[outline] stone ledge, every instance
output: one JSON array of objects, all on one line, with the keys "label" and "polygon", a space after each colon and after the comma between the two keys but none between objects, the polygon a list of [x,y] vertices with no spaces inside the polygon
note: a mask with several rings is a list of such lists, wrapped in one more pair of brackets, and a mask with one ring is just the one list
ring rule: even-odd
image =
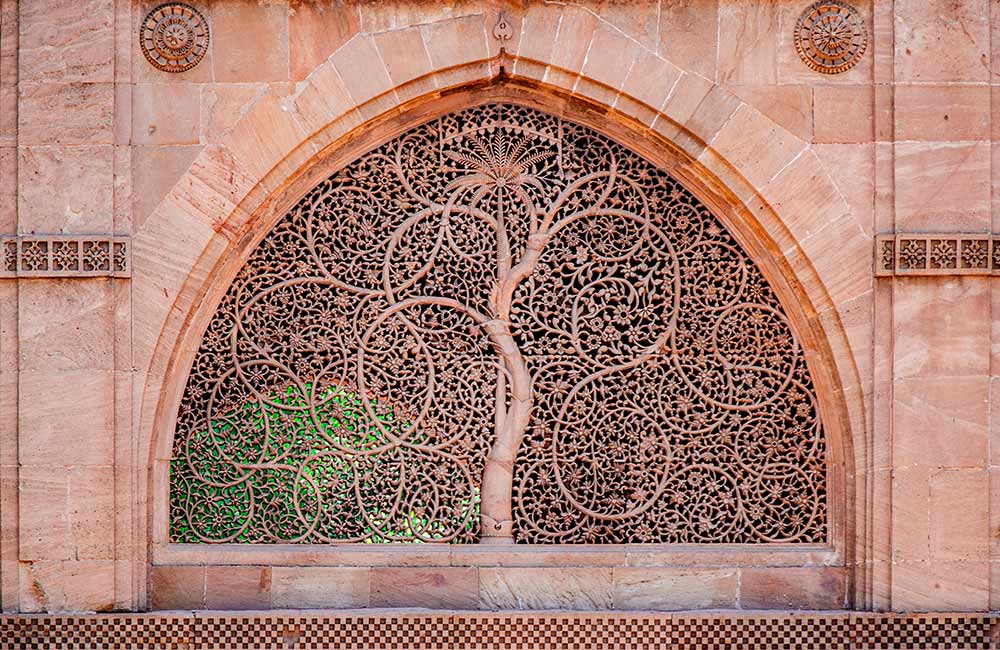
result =
[{"label": "stone ledge", "polygon": [[545,648],[549,647],[594,648],[682,647],[687,648],[867,648],[871,647],[970,648],[996,647],[990,631],[1000,620],[999,616],[977,613],[891,614],[809,611],[770,613],[720,610],[708,613],[494,612],[395,610],[359,610],[345,611],[301,610],[295,611],[245,613],[219,612],[40,616],[0,616],[0,638],[5,648],[122,648],[145,647],[195,648],[243,647],[248,648]]},{"label": "stone ledge", "polygon": [[351,609],[368,607],[490,611],[501,610],[660,611],[681,611],[697,609],[818,610],[836,611],[848,607],[848,568],[828,566],[800,567],[668,567],[546,566],[524,567],[498,566],[411,566],[321,567],[306,564],[301,566],[153,566],[151,586],[153,608],[164,610],[234,610],[257,611],[291,608]]}]

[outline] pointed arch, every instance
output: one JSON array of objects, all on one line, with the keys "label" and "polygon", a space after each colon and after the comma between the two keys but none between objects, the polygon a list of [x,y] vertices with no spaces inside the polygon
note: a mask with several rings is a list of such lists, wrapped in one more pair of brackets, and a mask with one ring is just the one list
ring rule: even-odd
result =
[{"label": "pointed arch", "polygon": [[[140,536],[154,552],[167,542],[167,465],[184,376],[215,304],[257,243],[286,210],[329,171],[431,116],[482,101],[514,101],[574,120],[621,141],[677,178],[723,221],[779,294],[802,341],[831,440],[831,492],[837,495],[830,514],[832,556],[822,561],[848,566],[860,560],[853,539],[865,537],[854,514],[868,508],[855,466],[864,467],[866,425],[855,356],[841,321],[842,311],[868,289],[857,281],[865,277],[847,251],[870,251],[829,176],[807,146],[784,160],[754,161],[754,155],[776,136],[795,138],[720,88],[653,55],[639,51],[633,70],[640,79],[652,74],[666,80],[663,101],[628,83],[550,61],[535,52],[494,52],[484,33],[483,46],[454,49],[449,60],[432,60],[428,69],[403,80],[392,79],[388,60],[385,79],[353,79],[348,70],[380,51],[371,35],[358,36],[317,69],[294,97],[284,100],[269,96],[261,99],[223,142],[208,146],[135,237],[135,301],[150,301],[136,317],[136,350],[144,383],[139,413],[140,439],[149,443],[138,452],[150,458],[148,519],[140,523]],[[469,17],[432,26],[436,33],[468,31]],[[844,243],[839,253],[824,245],[835,237]],[[520,43],[524,48],[529,27],[525,18]],[[160,308],[165,296],[170,308]]]}]

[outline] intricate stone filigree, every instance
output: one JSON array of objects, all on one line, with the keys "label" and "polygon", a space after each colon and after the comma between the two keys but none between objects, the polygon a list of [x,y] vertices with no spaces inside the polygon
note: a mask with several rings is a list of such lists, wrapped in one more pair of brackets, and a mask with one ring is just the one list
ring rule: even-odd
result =
[{"label": "intricate stone filigree", "polygon": [[843,72],[855,66],[864,54],[867,44],[867,28],[858,11],[850,4],[841,0],[822,0],[812,4],[802,13],[795,26],[794,41],[796,49],[805,64],[814,70],[826,74],[833,74]]},{"label": "intricate stone filigree", "polygon": [[203,58],[208,48],[210,37],[208,23],[198,10],[184,3],[166,3],[158,6],[147,14],[140,28],[140,46],[144,55],[153,66],[163,71],[174,73],[187,71],[197,65]]},{"label": "intricate stone filigree", "polygon": [[520,106],[488,105],[452,114],[418,127],[363,156],[314,188],[274,227],[243,267],[214,315],[196,355],[177,419],[171,474],[170,536],[177,542],[475,541],[486,537],[542,544],[594,542],[741,543],[827,541],[826,442],[806,361],[779,303],[759,270],[710,211],[666,172],[589,128]]}]

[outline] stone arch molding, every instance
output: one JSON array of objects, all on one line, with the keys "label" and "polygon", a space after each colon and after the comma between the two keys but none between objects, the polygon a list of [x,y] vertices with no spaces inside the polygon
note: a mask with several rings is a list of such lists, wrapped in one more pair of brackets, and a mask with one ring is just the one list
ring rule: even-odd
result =
[{"label": "stone arch molding", "polygon": [[[381,33],[356,35],[309,75],[292,96],[263,96],[220,142],[209,144],[135,235],[133,248],[134,354],[142,392],[138,408],[138,457],[150,461],[137,469],[138,484],[147,488],[148,511],[136,521],[140,566],[166,548],[168,467],[175,418],[186,373],[208,318],[245,258],[286,209],[332,169],[434,113],[488,98],[512,100],[569,116],[612,136],[666,168],[720,216],[776,288],[804,342],[831,441],[831,529],[831,553],[822,562],[863,567],[865,548],[852,540],[866,538],[862,526],[870,506],[862,497],[868,433],[855,347],[842,321],[852,303],[871,290],[871,244],[853,220],[848,206],[810,146],[721,87],[656,55],[595,15],[578,7],[531,6],[510,40],[495,41],[489,16],[476,15]],[[853,575],[858,604],[865,600],[865,577]],[[137,602],[145,602],[145,586],[139,580]]]}]

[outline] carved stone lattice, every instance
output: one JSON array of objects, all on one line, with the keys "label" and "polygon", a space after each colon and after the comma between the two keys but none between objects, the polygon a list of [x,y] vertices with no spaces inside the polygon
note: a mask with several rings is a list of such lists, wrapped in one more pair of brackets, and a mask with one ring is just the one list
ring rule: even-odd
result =
[{"label": "carved stone lattice", "polygon": [[205,55],[209,42],[209,30],[207,22],[198,10],[184,3],[169,3],[158,6],[147,14],[140,29],[140,47],[147,60],[155,67],[163,71],[174,73],[187,71],[197,65]]},{"label": "carved stone lattice", "polygon": [[894,235],[877,235],[876,240],[876,258],[875,275],[883,277],[913,275],[1000,275],[1000,236],[976,233],[910,234],[903,233]]},{"label": "carved stone lattice", "polygon": [[131,273],[130,264],[129,237],[115,236],[28,235],[0,237],[0,277],[129,277]]},{"label": "carved stone lattice", "polygon": [[487,105],[452,114],[418,127],[364,156],[312,189],[267,235],[236,278],[207,328],[193,365],[177,419],[171,474],[170,536],[176,542],[510,541],[537,543],[695,543],[826,542],[826,442],[803,353],[771,288],[731,235],[694,196],[662,170],[591,129],[514,105]]},{"label": "carved stone lattice", "polygon": [[801,15],[796,24],[794,36],[795,48],[805,64],[814,70],[826,74],[833,74],[847,71],[858,63],[865,52],[868,38],[866,26],[858,11],[850,4],[841,0],[821,0],[810,5]]}]

